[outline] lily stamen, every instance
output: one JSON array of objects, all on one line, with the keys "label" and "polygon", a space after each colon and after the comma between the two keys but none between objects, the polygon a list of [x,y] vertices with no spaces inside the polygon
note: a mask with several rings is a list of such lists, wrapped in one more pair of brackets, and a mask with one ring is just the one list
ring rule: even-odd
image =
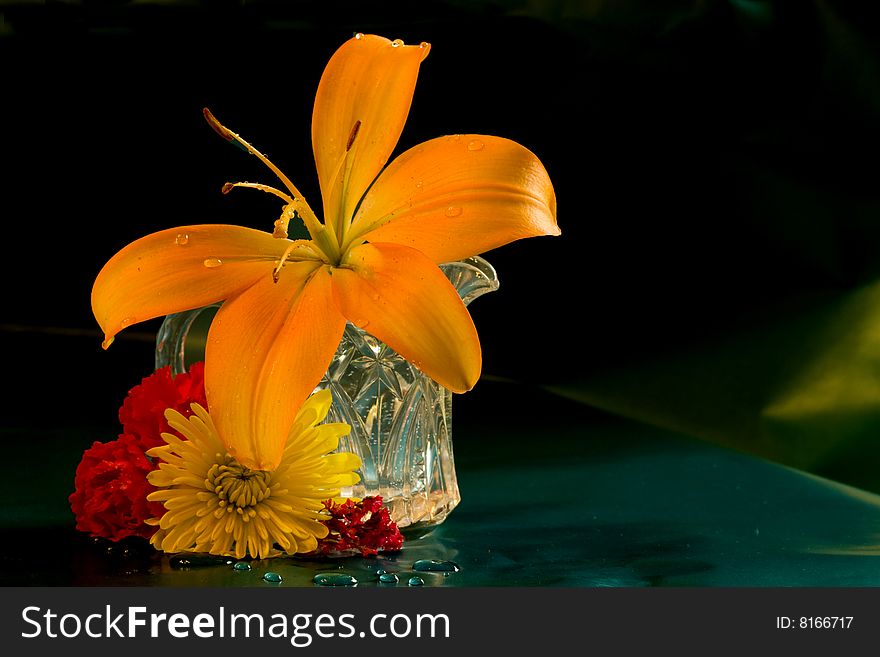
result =
[{"label": "lily stamen", "polygon": [[[304,259],[319,259],[324,260],[314,249],[312,243],[307,240],[299,239],[291,242],[278,262],[272,273],[273,282],[278,283],[281,269],[283,268],[286,262],[294,257],[300,257]],[[301,248],[303,252],[294,256],[294,251]]]},{"label": "lily stamen", "polygon": [[225,140],[244,147],[247,152],[261,160],[266,166],[272,170],[294,197],[300,215],[310,235],[314,239],[323,228],[317,217],[302,195],[289,178],[262,153],[241,137],[221,124],[207,108],[203,108],[203,115],[211,127]]},{"label": "lily stamen", "polygon": [[280,218],[274,222],[273,237],[284,239],[288,238],[288,229],[289,223],[294,216],[298,216],[297,210],[298,202],[283,192],[273,187],[260,183],[240,182],[234,183],[228,182],[223,185],[221,192],[227,194],[237,187],[242,187],[255,189],[275,195],[285,201],[285,205]]},{"label": "lily stamen", "polygon": [[290,205],[295,203],[295,200],[283,192],[273,187],[261,183],[241,182],[228,182],[223,185],[221,192],[224,194],[229,194],[235,187],[242,187],[255,189],[272,194],[280,198]]},{"label": "lily stamen", "polygon": [[[354,123],[346,143],[345,153],[339,162],[334,175],[334,186],[339,183],[342,187],[341,193],[344,198],[347,190],[348,181],[354,161],[352,150],[356,139],[363,123],[358,119]],[[334,235],[340,245],[345,243],[345,239],[348,228],[351,222],[352,215],[342,203],[339,208],[340,212],[337,218],[336,225],[336,234]]]},{"label": "lily stamen", "polygon": [[274,222],[273,237],[281,239],[285,239],[288,238],[288,229],[289,223],[294,216],[296,216],[296,211],[292,204],[288,204],[283,209],[280,218]]},{"label": "lily stamen", "polygon": [[354,125],[350,134],[348,138],[346,148],[346,152],[350,151],[357,136],[361,125],[361,121],[357,120]]}]

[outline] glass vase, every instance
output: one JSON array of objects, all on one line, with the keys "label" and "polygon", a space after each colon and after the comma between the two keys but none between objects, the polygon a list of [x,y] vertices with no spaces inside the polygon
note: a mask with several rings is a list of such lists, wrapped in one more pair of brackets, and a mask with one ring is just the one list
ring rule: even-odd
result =
[{"label": "glass vase", "polygon": [[[381,496],[393,519],[401,529],[427,528],[441,523],[460,501],[451,437],[451,393],[428,377],[374,336],[348,322],[340,344],[317,390],[330,388],[333,400],[326,422],[345,422],[351,426],[351,433],[340,441],[339,451],[353,452],[362,459],[361,482],[341,494],[348,497]],[[207,330],[219,304],[167,316],[157,334],[155,368],[170,366],[175,374],[185,371],[190,364],[203,359]],[[498,289],[499,283],[495,269],[482,257],[439,265],[466,305],[481,295]]]}]

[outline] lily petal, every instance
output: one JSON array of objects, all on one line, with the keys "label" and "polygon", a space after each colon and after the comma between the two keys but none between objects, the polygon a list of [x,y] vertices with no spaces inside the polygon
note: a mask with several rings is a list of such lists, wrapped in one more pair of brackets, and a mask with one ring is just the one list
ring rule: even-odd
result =
[{"label": "lily petal", "polygon": [[319,263],[299,262],[286,265],[279,274],[279,281],[276,285],[270,276],[261,277],[250,288],[223,304],[214,319],[209,331],[206,353],[205,385],[207,398],[218,431],[230,453],[242,464],[253,469],[271,470],[278,466],[291,427],[302,404],[319,382],[339,344],[345,323],[333,299],[328,268]]},{"label": "lily petal", "polygon": [[341,310],[347,319],[384,342],[438,383],[455,392],[465,392],[474,386],[480,374],[482,362],[479,340],[472,320],[454,288],[435,264],[418,251],[401,245],[385,243],[372,243],[358,246],[350,251],[342,268],[333,270],[333,292]]},{"label": "lily petal", "polygon": [[556,222],[556,198],[548,173],[537,157],[518,143],[498,137],[479,135],[455,135],[430,140],[403,153],[389,165],[366,195],[351,228],[349,239],[368,237],[370,241],[400,243],[421,251],[438,264],[473,256],[521,238],[561,234]]},{"label": "lily petal", "polygon": [[281,257],[291,241],[274,238],[268,233],[237,226],[219,225],[197,225],[179,227],[154,233],[130,243],[109,260],[98,275],[93,287],[91,300],[93,312],[105,335],[105,349],[117,333],[129,325],[164,315],[200,307],[228,298],[251,286],[259,277],[270,279],[275,260]]},{"label": "lily petal", "polygon": [[341,217],[350,221],[357,203],[388,160],[400,136],[410,108],[420,64],[430,50],[429,45],[409,46],[374,35],[358,35],[342,45],[331,58],[323,74],[317,91],[312,120],[312,141],[324,207],[325,223],[333,228]]}]

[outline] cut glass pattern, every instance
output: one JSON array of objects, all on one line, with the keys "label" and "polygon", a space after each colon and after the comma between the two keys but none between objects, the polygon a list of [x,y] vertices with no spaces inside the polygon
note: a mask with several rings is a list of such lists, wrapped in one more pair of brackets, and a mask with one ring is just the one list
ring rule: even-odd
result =
[{"label": "cut glass pattern", "polygon": [[[386,345],[364,330],[348,323],[337,351],[317,389],[330,388],[333,402],[326,421],[348,423],[352,432],[340,441],[339,450],[353,452],[362,459],[361,482],[341,494],[352,498],[380,494],[400,528],[429,526],[441,523],[460,501],[451,440],[451,393],[425,375]],[[175,372],[183,371],[190,362],[201,360],[206,322],[201,309],[168,316],[157,335],[156,368],[171,364]],[[466,304],[485,293],[498,289],[497,275],[489,263],[481,258],[476,257],[440,266]],[[197,322],[203,326],[198,330],[193,325]]]}]

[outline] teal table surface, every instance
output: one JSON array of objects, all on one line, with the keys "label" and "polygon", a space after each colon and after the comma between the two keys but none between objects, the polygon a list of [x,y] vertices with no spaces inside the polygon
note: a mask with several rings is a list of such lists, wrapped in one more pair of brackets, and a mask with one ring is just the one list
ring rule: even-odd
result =
[{"label": "teal table surface", "polygon": [[[756,586],[880,586],[880,496],[662,430],[602,414],[538,390],[485,381],[473,392],[454,401],[454,442],[463,501],[442,526],[423,536],[409,536],[402,553],[372,558],[253,560],[250,571],[237,571],[228,563],[195,564],[180,569],[143,542],[99,543],[75,531],[66,499],[82,449],[96,438],[111,439],[88,428],[4,429],[4,441],[40,441],[41,461],[38,476],[32,463],[7,459],[5,476],[0,479],[0,532],[5,546],[0,557],[0,576],[4,585],[97,586],[312,586],[316,573],[349,573],[363,586],[378,586],[376,569],[398,574],[402,587],[417,573],[427,586],[618,587],[672,586],[707,587]],[[418,559],[452,560],[461,568],[453,574],[411,572]],[[261,576],[270,571],[282,575],[281,584],[267,584]]]}]

